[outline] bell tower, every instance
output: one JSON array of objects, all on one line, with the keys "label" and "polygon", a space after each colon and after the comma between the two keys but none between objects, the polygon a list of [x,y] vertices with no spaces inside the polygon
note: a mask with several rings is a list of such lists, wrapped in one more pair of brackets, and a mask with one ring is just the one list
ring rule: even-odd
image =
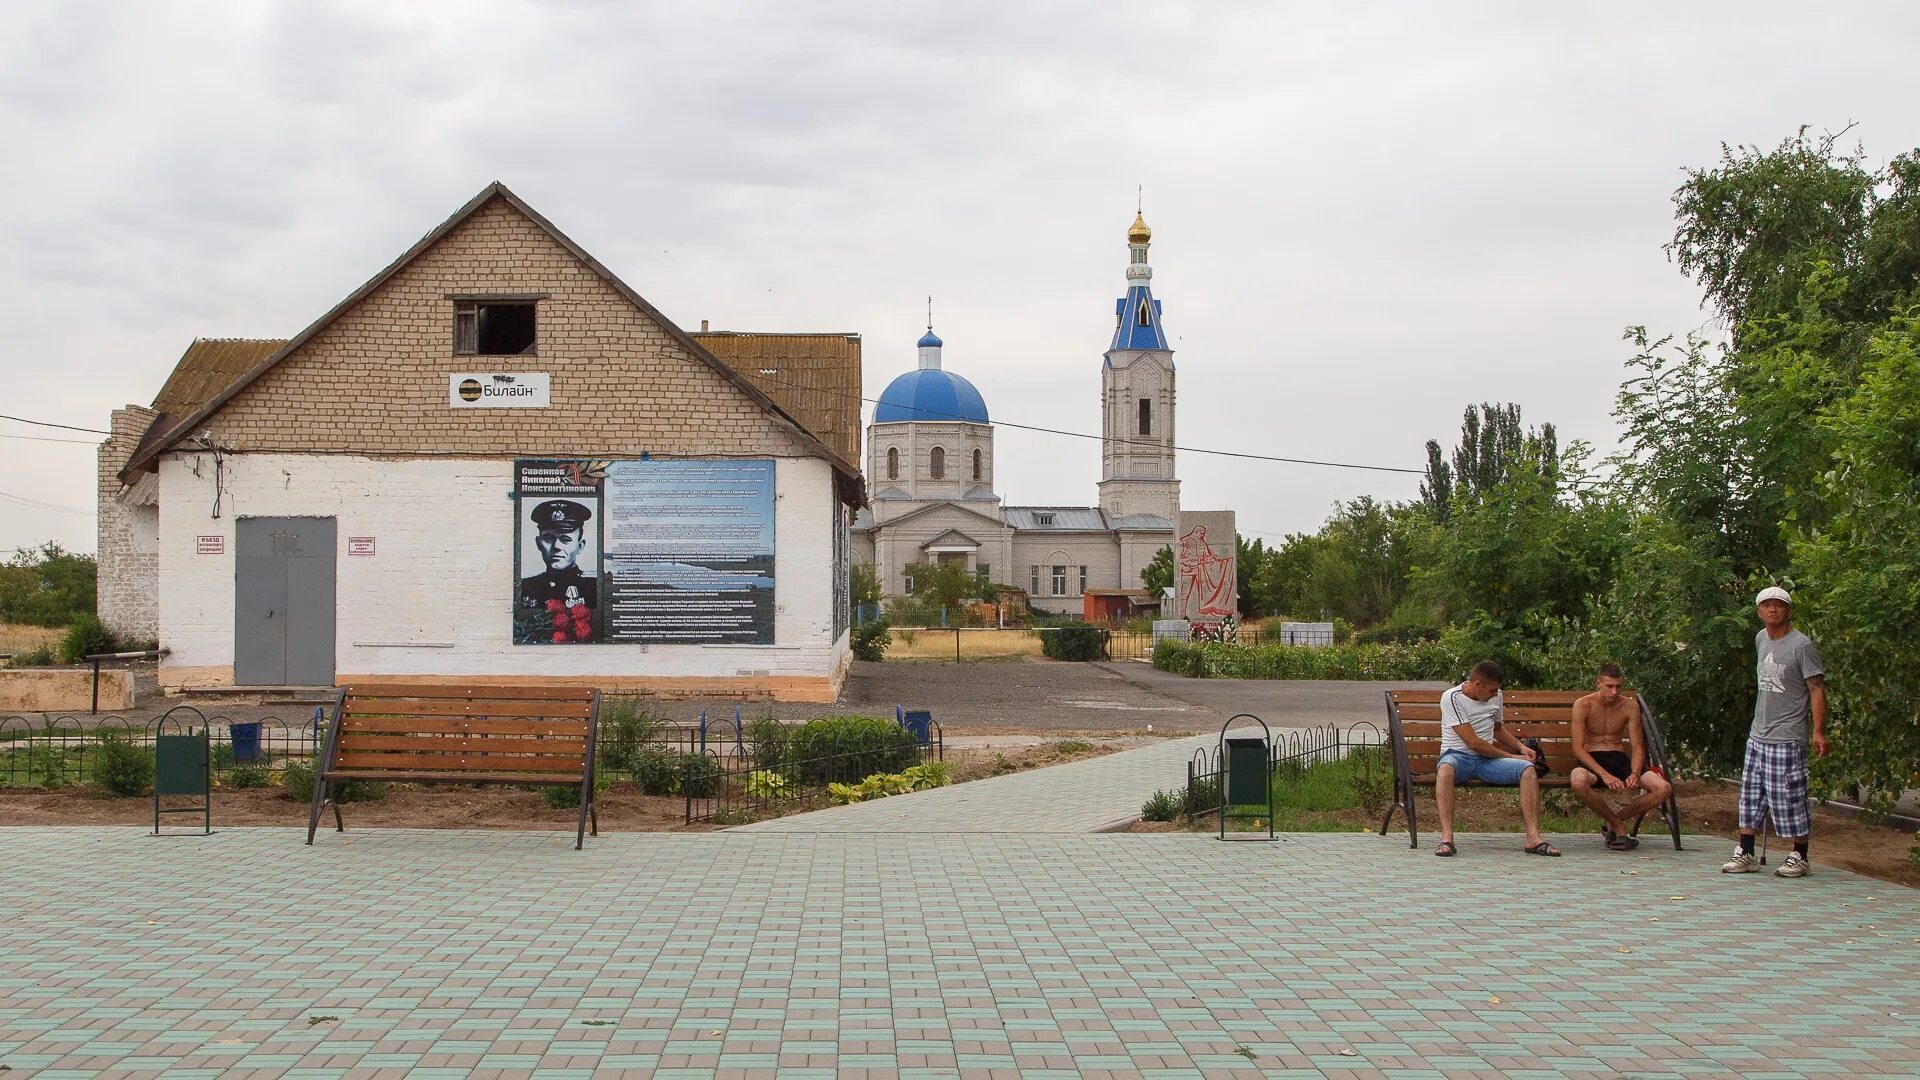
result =
[{"label": "bell tower", "polygon": [[1102,367],[1102,476],[1099,486],[1100,507],[1111,518],[1148,514],[1174,520],[1179,508],[1179,483],[1175,471],[1175,371],[1171,349],[1162,323],[1160,302],[1152,297],[1148,252],[1152,233],[1139,212],[1127,235],[1129,253],[1126,294],[1116,302],[1116,328]]}]

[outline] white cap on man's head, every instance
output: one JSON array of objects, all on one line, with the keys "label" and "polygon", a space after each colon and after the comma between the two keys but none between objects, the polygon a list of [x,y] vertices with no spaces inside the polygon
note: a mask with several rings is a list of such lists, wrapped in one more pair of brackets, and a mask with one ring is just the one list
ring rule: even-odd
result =
[{"label": "white cap on man's head", "polygon": [[1791,606],[1792,602],[1789,592],[1783,588],[1776,586],[1770,586],[1760,591],[1755,598],[1755,606],[1770,600],[1776,600]]}]

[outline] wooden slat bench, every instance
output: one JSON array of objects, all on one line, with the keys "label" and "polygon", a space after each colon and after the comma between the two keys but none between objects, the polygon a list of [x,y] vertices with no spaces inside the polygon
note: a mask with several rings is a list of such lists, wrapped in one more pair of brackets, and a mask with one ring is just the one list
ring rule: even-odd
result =
[{"label": "wooden slat bench", "polygon": [[338,831],[345,831],[334,786],[353,781],[570,786],[581,789],[576,849],[582,848],[589,825],[597,836],[597,811],[594,804],[594,765],[599,705],[599,690],[573,687],[503,686],[468,688],[394,683],[347,686],[338,691],[322,757],[316,764],[307,844],[311,845],[324,809],[331,805]]},{"label": "wooden slat bench", "polygon": [[[1439,703],[1443,690],[1386,690],[1390,748],[1394,771],[1394,801],[1384,816],[1380,834],[1385,836],[1395,810],[1405,810],[1412,847],[1418,847],[1418,828],[1414,805],[1414,788],[1434,786],[1442,727]],[[1518,738],[1539,737],[1552,773],[1539,779],[1543,788],[1569,788],[1573,769],[1579,765],[1571,747],[1571,707],[1586,691],[1515,691],[1503,693],[1503,724]],[[1622,696],[1637,701],[1646,745],[1648,766],[1671,778],[1664,745],[1655,719],[1644,697],[1627,691]],[[1668,825],[1676,851],[1682,849],[1676,796],[1670,794],[1660,810]],[[1632,834],[1637,835],[1641,821],[1635,820]],[[1458,786],[1478,786],[1477,781]]]}]

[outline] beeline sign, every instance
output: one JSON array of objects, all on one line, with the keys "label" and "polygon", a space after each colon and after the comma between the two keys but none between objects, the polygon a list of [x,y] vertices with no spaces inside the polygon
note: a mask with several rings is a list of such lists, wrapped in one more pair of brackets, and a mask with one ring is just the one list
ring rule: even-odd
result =
[{"label": "beeline sign", "polygon": [[545,408],[550,406],[550,377],[549,373],[460,372],[448,375],[449,406],[456,408]]}]

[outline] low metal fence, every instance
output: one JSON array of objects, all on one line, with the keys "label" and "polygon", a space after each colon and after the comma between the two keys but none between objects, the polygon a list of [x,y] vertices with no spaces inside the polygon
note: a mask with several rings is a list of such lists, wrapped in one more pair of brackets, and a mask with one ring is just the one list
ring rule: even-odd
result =
[{"label": "low metal fence", "polygon": [[[1269,787],[1300,780],[1316,764],[1341,761],[1361,750],[1356,760],[1362,774],[1356,781],[1357,785],[1391,788],[1392,762],[1384,751],[1386,740],[1380,727],[1364,720],[1342,729],[1335,725],[1279,732],[1270,742],[1267,767]],[[1226,769],[1220,745],[1197,749],[1188,762],[1184,812],[1192,819],[1223,810],[1222,781]]]},{"label": "low metal fence", "polygon": [[[15,715],[0,718],[0,786],[56,789],[90,783],[102,745],[112,739],[152,751],[157,721],[119,716],[65,715],[37,720]],[[310,760],[324,729],[319,710],[303,718],[207,716],[190,707],[170,710],[167,716],[174,723],[186,722],[211,734],[211,764],[217,779],[239,766],[282,769],[287,762]]]}]

